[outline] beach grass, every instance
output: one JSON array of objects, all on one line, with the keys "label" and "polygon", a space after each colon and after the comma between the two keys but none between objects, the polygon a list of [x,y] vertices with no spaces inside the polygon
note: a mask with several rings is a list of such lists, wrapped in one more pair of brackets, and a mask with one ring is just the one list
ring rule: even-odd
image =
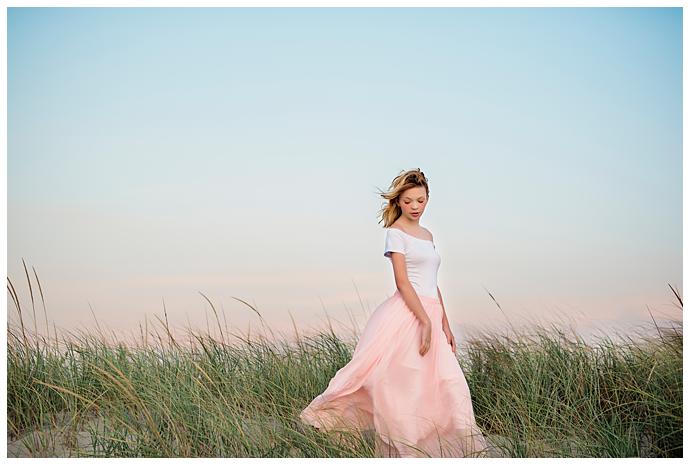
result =
[{"label": "beach grass", "polygon": [[[45,337],[25,326],[20,304],[8,278],[8,288],[21,324],[8,326],[7,365],[7,398],[8,456],[179,457],[374,457],[374,444],[366,434],[323,433],[298,421],[299,412],[325,388],[335,372],[350,360],[356,341],[336,335],[332,330],[299,337],[293,342],[264,336],[251,338],[223,327],[216,312],[216,318],[222,337],[188,330],[185,345],[170,332],[166,316],[159,331],[143,333],[137,345],[109,339],[103,334],[73,333],[71,338]],[[556,330],[539,327],[527,333],[504,335],[486,333],[468,340],[459,348],[458,359],[471,390],[477,423],[495,447],[494,456],[519,457],[682,457],[682,322],[666,327],[656,326],[656,336],[623,343],[605,339],[591,345]],[[682,310],[682,298],[675,292]]]}]

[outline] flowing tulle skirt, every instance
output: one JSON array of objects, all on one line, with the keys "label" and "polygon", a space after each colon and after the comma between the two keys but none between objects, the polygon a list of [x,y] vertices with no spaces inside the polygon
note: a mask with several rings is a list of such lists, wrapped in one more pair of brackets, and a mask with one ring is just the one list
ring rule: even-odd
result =
[{"label": "flowing tulle skirt", "polygon": [[323,431],[340,430],[375,430],[377,455],[400,457],[455,457],[482,456],[487,447],[486,439],[476,424],[469,388],[460,366],[441,328],[443,309],[439,299],[421,295],[420,300],[432,322],[432,336],[429,350],[423,357],[419,353],[422,331],[418,319],[407,306],[400,293],[397,291],[375,309],[362,332],[350,362],[336,372],[325,391],[316,397],[299,415],[302,421]]}]

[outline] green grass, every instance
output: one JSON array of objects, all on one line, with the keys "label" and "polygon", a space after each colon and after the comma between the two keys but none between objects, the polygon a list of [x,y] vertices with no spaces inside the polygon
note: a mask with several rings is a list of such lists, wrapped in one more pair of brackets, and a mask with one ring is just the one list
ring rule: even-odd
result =
[{"label": "green grass", "polygon": [[[297,415],[314,397],[323,391],[336,371],[350,360],[355,340],[343,340],[331,331],[309,336],[303,334],[295,344],[268,338],[251,339],[226,331],[221,339],[187,330],[193,344],[181,345],[168,330],[167,321],[161,323],[166,331],[153,345],[144,334],[138,347],[84,333],[61,341],[39,337],[26,329],[12,283],[8,285],[22,324],[17,328],[8,325],[7,392],[8,442],[31,431],[54,425],[43,438],[63,434],[62,445],[44,439],[27,445],[28,455],[53,455],[128,457],[373,457],[373,443],[364,435],[341,436],[320,432],[299,422]],[[515,334],[510,337],[486,333],[460,347],[459,361],[469,384],[478,425],[490,437],[500,437],[504,455],[515,457],[682,457],[682,325],[659,329],[656,337],[623,344],[606,339],[592,346],[566,337],[561,331],[538,328],[531,334]],[[80,435],[88,435],[91,446],[79,451],[71,449]],[[101,420],[96,426],[88,422],[95,417]]]}]

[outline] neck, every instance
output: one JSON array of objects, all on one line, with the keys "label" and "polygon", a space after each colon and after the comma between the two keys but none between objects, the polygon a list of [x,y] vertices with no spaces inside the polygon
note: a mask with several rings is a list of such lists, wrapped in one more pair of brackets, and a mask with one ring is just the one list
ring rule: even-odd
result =
[{"label": "neck", "polygon": [[419,219],[415,220],[408,220],[404,217],[400,217],[398,221],[398,222],[402,223],[403,226],[412,227],[419,227]]}]

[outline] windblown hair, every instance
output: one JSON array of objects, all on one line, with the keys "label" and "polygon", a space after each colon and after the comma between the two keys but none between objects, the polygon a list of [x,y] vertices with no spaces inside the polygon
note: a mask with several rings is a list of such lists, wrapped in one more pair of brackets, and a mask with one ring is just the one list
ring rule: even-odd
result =
[{"label": "windblown hair", "polygon": [[399,198],[404,191],[410,188],[420,186],[425,188],[428,199],[429,193],[428,181],[423,172],[419,168],[402,172],[393,179],[387,192],[379,191],[379,195],[388,202],[383,206],[379,212],[381,218],[378,222],[383,221],[383,225],[387,228],[397,220],[402,215],[402,210],[398,204]]}]

